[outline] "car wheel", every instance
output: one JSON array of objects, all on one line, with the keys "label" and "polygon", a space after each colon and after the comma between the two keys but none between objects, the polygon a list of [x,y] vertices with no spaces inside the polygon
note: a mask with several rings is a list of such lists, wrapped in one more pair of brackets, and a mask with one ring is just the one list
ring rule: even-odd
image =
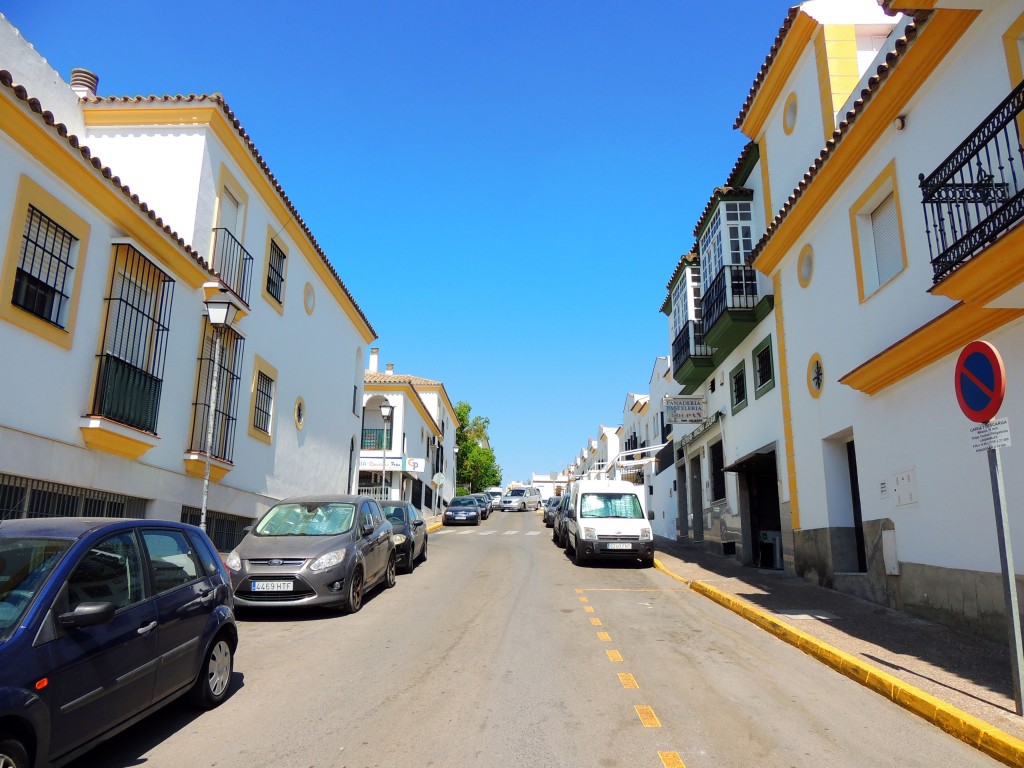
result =
[{"label": "car wheel", "polygon": [[425,537],[422,549],[420,554],[419,561],[421,564],[427,560],[427,553],[428,537]]},{"label": "car wheel", "polygon": [[361,609],[362,605],[363,589],[364,585],[362,568],[357,566],[354,570],[349,583],[349,588],[347,602],[347,611],[351,614],[357,613]]},{"label": "car wheel", "polygon": [[645,568],[649,568],[654,567],[654,556],[653,554],[647,558],[646,556],[641,558],[641,566]]},{"label": "car wheel", "polygon": [[556,542],[559,548],[565,549],[567,545],[566,541],[564,528],[558,528],[558,536]]},{"label": "car wheel", "polygon": [[586,557],[582,554],[580,544],[578,539],[575,539],[573,543],[574,555],[574,561],[577,566],[582,566],[586,564]]},{"label": "car wheel", "polygon": [[557,545],[558,543],[558,539],[557,530],[553,525],[552,528],[552,533],[551,537],[553,542]]},{"label": "car wheel", "polygon": [[415,546],[414,541],[409,544],[404,566],[403,573],[410,574],[414,571],[416,565],[415,556]]},{"label": "car wheel", "polygon": [[17,739],[5,733],[0,732],[0,768],[29,768],[30,765],[27,751],[22,743]]},{"label": "car wheel", "polygon": [[[229,691],[233,668],[233,650],[230,642],[224,634],[217,637],[205,656],[205,660],[191,693],[193,705],[203,709],[211,709],[221,704],[227,697]],[[0,761],[0,767],[5,765]]]},{"label": "car wheel", "polygon": [[385,573],[385,586],[390,589],[396,585],[397,581],[396,572],[397,574],[397,555],[393,550],[390,555]]}]

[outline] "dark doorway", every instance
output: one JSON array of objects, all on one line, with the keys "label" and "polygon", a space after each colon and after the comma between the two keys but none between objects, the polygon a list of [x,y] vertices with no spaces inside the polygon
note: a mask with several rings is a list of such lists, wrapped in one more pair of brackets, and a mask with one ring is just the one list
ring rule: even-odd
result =
[{"label": "dark doorway", "polygon": [[704,540],[702,487],[701,474],[701,462],[699,456],[695,456],[689,461],[690,469],[688,486],[690,493],[689,518],[691,522],[693,539],[696,543]]},{"label": "dark doorway", "polygon": [[867,573],[867,561],[863,527],[862,513],[860,500],[857,467],[854,441],[847,442],[847,454],[849,470],[854,532],[856,547],[858,571],[862,573]]}]

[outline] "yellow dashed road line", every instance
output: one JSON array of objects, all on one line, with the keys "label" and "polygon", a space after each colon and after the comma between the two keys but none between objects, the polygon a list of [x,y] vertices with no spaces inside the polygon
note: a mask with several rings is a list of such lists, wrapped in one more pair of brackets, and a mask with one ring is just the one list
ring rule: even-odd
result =
[{"label": "yellow dashed road line", "polygon": [[637,705],[634,708],[642,724],[647,728],[660,728],[661,724],[651,707]]},{"label": "yellow dashed road line", "polygon": [[685,768],[685,765],[679,755],[675,752],[660,751],[658,755],[662,762],[664,768]]},{"label": "yellow dashed road line", "polygon": [[590,619],[591,624],[594,626],[601,626],[602,624],[601,619],[595,617]]},{"label": "yellow dashed road line", "polygon": [[596,634],[599,640],[607,642],[611,641],[610,633],[603,631]]},{"label": "yellow dashed road line", "polygon": [[619,673],[618,676],[624,689],[639,689],[639,686],[632,674],[626,673]]},{"label": "yellow dashed road line", "polygon": [[585,612],[588,613],[593,613],[595,612],[595,608],[593,608],[593,607],[588,605],[584,607]]},{"label": "yellow dashed road line", "polygon": [[586,596],[582,596],[578,598],[581,603],[588,603],[589,601],[587,597]]},{"label": "yellow dashed road line", "polygon": [[608,657],[610,661],[615,662],[622,662],[623,659],[619,651],[615,650],[606,651]]}]

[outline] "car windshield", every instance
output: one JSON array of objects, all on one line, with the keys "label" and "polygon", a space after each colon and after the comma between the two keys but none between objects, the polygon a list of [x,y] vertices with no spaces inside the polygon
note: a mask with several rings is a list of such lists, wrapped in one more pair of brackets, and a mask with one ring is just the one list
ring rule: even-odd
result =
[{"label": "car windshield", "polygon": [[72,544],[71,540],[40,538],[12,538],[0,538],[0,642],[7,640],[18,626],[41,587]]},{"label": "car windshield", "polygon": [[466,497],[462,497],[451,500],[450,506],[477,506],[476,500]]},{"label": "car windshield", "polygon": [[406,522],[406,510],[404,506],[400,505],[385,505],[384,510],[386,516],[389,522],[393,524],[402,525]]},{"label": "car windshield", "polygon": [[328,536],[337,535],[349,531],[353,525],[355,506],[350,503],[317,502],[304,504],[300,503],[286,503],[275,506],[263,517],[254,529],[255,536]]},{"label": "car windshield", "polygon": [[501,494],[498,492],[488,492],[488,495],[491,499],[500,498]]},{"label": "car windshield", "polygon": [[516,497],[525,495],[525,489],[513,489],[507,494],[510,496]]},{"label": "car windshield", "polygon": [[616,518],[643,519],[644,515],[637,496],[632,493],[603,493],[583,494],[580,505],[582,518]]}]

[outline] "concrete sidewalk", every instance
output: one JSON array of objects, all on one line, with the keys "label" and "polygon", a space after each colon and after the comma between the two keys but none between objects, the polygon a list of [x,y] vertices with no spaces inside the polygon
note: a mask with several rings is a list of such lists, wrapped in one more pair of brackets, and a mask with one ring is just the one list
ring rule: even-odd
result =
[{"label": "concrete sidewalk", "polygon": [[694,589],[845,674],[1009,765],[1024,766],[1024,719],[1015,714],[1010,656],[1005,646],[829,589],[816,586],[800,578],[780,572],[742,566],[736,559],[712,555],[700,545],[658,538],[656,543],[658,567],[688,583]]}]

